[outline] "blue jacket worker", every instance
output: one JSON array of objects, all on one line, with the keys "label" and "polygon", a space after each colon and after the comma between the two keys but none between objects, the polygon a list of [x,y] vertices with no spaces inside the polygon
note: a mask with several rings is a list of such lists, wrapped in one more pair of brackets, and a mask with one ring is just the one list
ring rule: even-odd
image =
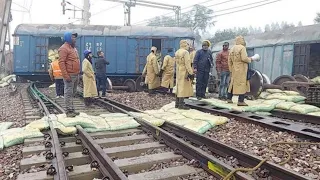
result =
[{"label": "blue jacket worker", "polygon": [[96,84],[99,98],[100,96],[100,91],[102,91],[102,97],[105,97],[106,93],[107,83],[106,69],[106,65],[109,65],[109,62],[105,59],[104,54],[102,51],[98,51],[97,54],[98,57],[95,62],[95,66],[96,80]]},{"label": "blue jacket worker", "polygon": [[202,49],[198,50],[195,55],[193,64],[194,68],[194,72],[196,73],[196,95],[198,100],[203,99],[201,98],[206,98],[205,95],[208,82],[209,76],[210,71],[213,65],[213,60],[212,53],[209,49],[210,45],[211,45],[210,41],[206,40],[202,42]]}]

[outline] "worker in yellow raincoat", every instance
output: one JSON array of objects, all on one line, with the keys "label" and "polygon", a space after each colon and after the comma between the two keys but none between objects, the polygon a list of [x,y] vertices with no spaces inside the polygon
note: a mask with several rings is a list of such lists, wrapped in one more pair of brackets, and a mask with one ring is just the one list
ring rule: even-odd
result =
[{"label": "worker in yellow raincoat", "polygon": [[146,64],[142,73],[143,76],[146,76],[149,92],[149,94],[151,94],[155,93],[155,90],[160,87],[160,79],[158,76],[160,72],[159,70],[159,66],[156,55],[155,54],[157,50],[157,48],[152,46],[150,54],[147,56],[147,60]]},{"label": "worker in yellow raincoat", "polygon": [[160,72],[159,76],[162,77],[161,86],[164,91],[168,92],[169,88],[170,90],[171,94],[173,89],[174,83],[174,70],[175,66],[174,53],[172,48],[169,48],[168,51],[167,55],[164,58]]},{"label": "worker in yellow raincoat", "polygon": [[176,95],[176,108],[183,109],[190,109],[184,104],[184,99],[193,96],[193,91],[192,82],[194,78],[194,73],[192,68],[191,67],[191,61],[189,53],[189,46],[186,40],[181,40],[180,43],[180,49],[175,53],[176,67],[176,88],[177,86]]},{"label": "worker in yellow raincoat", "polygon": [[193,69],[193,64],[195,55],[196,53],[195,48],[191,46],[189,49],[190,55],[191,65]]},{"label": "worker in yellow raincoat", "polygon": [[247,56],[246,45],[244,38],[242,36],[238,36],[235,40],[236,45],[233,46],[229,52],[228,60],[228,64],[230,72],[231,77],[230,84],[228,89],[227,102],[229,103],[233,103],[232,100],[233,95],[239,95],[238,102],[238,106],[246,106],[248,105],[244,102],[245,94],[250,91],[250,84],[248,79],[247,81],[248,63],[251,63],[252,60],[253,59]]},{"label": "worker in yellow raincoat", "polygon": [[87,106],[91,106],[92,104],[92,98],[98,96],[95,77],[94,71],[92,65],[92,55],[91,51],[85,50],[84,53],[85,58],[82,63],[83,81],[83,95],[86,107]]}]

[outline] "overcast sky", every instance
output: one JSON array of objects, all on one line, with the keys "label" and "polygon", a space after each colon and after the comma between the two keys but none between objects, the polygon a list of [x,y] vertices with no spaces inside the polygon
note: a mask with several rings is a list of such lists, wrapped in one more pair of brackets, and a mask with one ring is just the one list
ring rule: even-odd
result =
[{"label": "overcast sky", "polygon": [[[212,30],[212,34],[215,30],[220,29],[238,27],[246,27],[251,25],[254,27],[264,27],[264,25],[268,23],[285,21],[296,24],[300,21],[305,25],[313,24],[313,20],[317,12],[320,12],[320,0],[283,0],[278,2],[248,10],[232,14],[221,16],[214,18],[217,22]],[[73,13],[68,11],[66,15],[62,15],[61,0],[13,0],[12,11],[13,9],[13,21],[11,24],[12,32],[18,24],[25,23],[42,23],[63,24],[76,21],[73,19],[69,20],[69,17],[73,17]],[[124,10],[122,4],[114,2],[110,2],[102,0],[91,0],[91,6],[90,11],[92,15],[91,20],[91,24],[100,25],[124,25]],[[155,16],[172,12],[169,10],[165,10],[138,6],[132,8],[132,25],[136,23]],[[229,12],[231,11],[222,11],[221,10],[260,1],[262,0],[234,0],[231,2],[211,7],[209,7],[215,11],[221,11],[216,14],[220,14]],[[160,0],[156,2],[182,6],[182,8],[198,3],[204,2],[205,0],[182,0]],[[81,8],[83,4],[83,0],[67,0]],[[209,2],[201,5],[211,5],[226,1],[227,0],[213,0]],[[29,8],[31,5],[30,14],[19,12]],[[77,18],[81,17],[81,13],[78,13]],[[191,9],[184,9],[182,12],[187,11]],[[108,10],[104,10],[116,6],[116,7]],[[152,2],[156,0],[148,0]],[[170,15],[174,15],[173,11]],[[275,0],[269,0],[270,2]],[[232,11],[239,9],[233,9]]]}]

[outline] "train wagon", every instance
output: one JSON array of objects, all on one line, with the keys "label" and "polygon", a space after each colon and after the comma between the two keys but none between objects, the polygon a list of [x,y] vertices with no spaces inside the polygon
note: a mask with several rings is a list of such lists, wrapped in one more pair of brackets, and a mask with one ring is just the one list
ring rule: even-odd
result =
[{"label": "train wagon", "polygon": [[111,80],[114,85],[127,87],[132,91],[140,89],[141,73],[145,65],[147,56],[150,52],[151,46],[156,46],[164,57],[168,48],[178,49],[180,40],[187,39],[190,43],[194,43],[194,34],[192,30],[188,28],[139,26],[111,26],[91,25],[87,26],[66,24],[19,24],[14,32],[14,73],[19,79],[23,79],[43,81],[49,80],[48,70],[50,63],[49,53],[56,52],[59,47],[63,44],[63,32],[70,31],[74,33],[78,33],[76,47],[79,53],[81,62],[84,58],[82,51],[87,49],[92,51],[96,55],[97,51],[103,50],[106,58],[110,63],[107,67],[107,75]]},{"label": "train wagon", "polygon": [[[260,62],[253,62],[252,67],[267,75],[272,81],[283,81],[287,79],[280,80],[278,77],[283,75],[287,75],[291,76],[301,74],[308,77],[313,78],[320,75],[320,23],[315,25],[313,25],[291,28],[289,28],[284,30],[264,33],[245,37],[248,55],[251,56],[255,54],[260,54],[261,58],[262,58]],[[222,49],[223,42],[218,42],[212,49],[214,55]],[[230,49],[234,44],[234,39],[226,41],[230,43]],[[288,76],[284,76],[283,78],[288,78]],[[216,73],[214,68],[214,74]]]}]

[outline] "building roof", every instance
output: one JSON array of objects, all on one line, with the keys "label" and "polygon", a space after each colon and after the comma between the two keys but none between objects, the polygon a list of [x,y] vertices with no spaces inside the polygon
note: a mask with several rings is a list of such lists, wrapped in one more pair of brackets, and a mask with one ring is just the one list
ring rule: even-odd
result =
[{"label": "building roof", "polygon": [[108,36],[148,36],[169,37],[194,38],[194,33],[191,29],[187,28],[167,27],[141,26],[112,26],[94,25],[82,26],[84,25],[62,24],[19,24],[15,30],[14,35],[38,35],[59,36],[63,36],[64,32],[69,31],[83,35]]},{"label": "building roof", "polygon": [[[315,24],[317,25],[313,25],[298,27],[290,28],[283,30],[264,33],[248,36],[244,37],[248,48],[259,47],[264,46],[268,46],[280,44],[287,44],[303,42],[320,41],[320,24]],[[235,43],[234,39],[230,40],[229,40],[217,43],[212,49],[213,52],[220,51],[224,42],[228,42],[230,43],[230,47],[234,45]]]}]

